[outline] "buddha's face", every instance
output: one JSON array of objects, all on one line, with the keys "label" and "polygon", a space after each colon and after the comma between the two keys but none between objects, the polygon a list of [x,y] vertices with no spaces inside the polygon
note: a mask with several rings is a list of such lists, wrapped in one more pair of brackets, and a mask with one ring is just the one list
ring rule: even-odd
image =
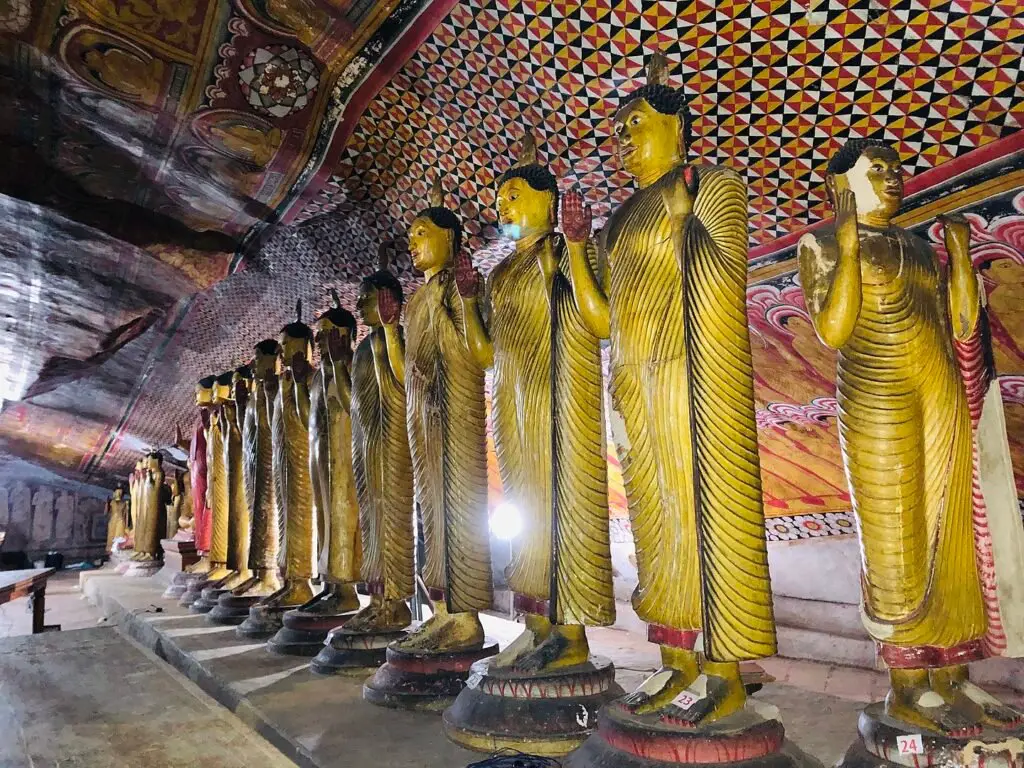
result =
[{"label": "buddha's face", "polygon": [[616,113],[613,122],[613,129],[617,140],[620,163],[627,172],[639,180],[655,180],[678,163],[684,155],[683,122],[679,116],[663,114],[654,109],[645,99],[640,98],[631,102]]},{"label": "buddha's face", "polygon": [[116,501],[121,501],[123,498],[123,493],[122,489],[118,488],[113,491],[113,499]]},{"label": "buddha's face", "polygon": [[902,168],[898,154],[887,147],[871,147],[864,151],[852,168],[843,174],[837,174],[831,177],[835,192],[849,189],[854,193],[858,215],[872,215],[880,218],[889,219],[897,213],[903,198],[903,187]]},{"label": "buddha's face", "polygon": [[364,324],[370,327],[377,327],[381,325],[377,301],[377,289],[371,284],[365,282],[361,284],[357,299],[356,308]]},{"label": "buddha's face", "polygon": [[504,236],[512,240],[518,240],[531,235],[552,231],[554,226],[556,201],[555,196],[551,191],[540,191],[533,189],[523,178],[512,178],[502,184],[498,190],[497,201],[497,209],[499,225]]},{"label": "buddha's face", "polygon": [[266,353],[256,349],[252,365],[253,375],[256,380],[265,380],[275,369],[277,355],[272,353]]},{"label": "buddha's face", "polygon": [[297,373],[304,373],[309,361],[309,344],[308,339],[301,337],[294,337],[287,334],[282,334],[279,340],[280,348],[280,357],[281,367],[285,370],[290,370]]},{"label": "buddha's face", "polygon": [[408,233],[410,255],[414,268],[421,272],[433,272],[448,266],[452,259],[452,252],[455,233],[451,230],[438,226],[428,216],[421,216],[414,221]]},{"label": "buddha's face", "polygon": [[195,389],[195,401],[198,406],[202,407],[211,405],[212,403],[213,394],[211,388],[197,385]]},{"label": "buddha's face", "polygon": [[215,404],[224,404],[230,402],[232,399],[232,385],[218,382],[214,388],[214,400]]}]

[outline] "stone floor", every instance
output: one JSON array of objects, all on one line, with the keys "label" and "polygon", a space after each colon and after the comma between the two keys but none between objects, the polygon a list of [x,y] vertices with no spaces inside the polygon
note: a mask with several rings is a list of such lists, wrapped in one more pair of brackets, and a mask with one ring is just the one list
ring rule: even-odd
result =
[{"label": "stone floor", "polygon": [[[60,624],[63,630],[69,630],[93,627],[103,622],[102,613],[94,606],[84,600],[79,586],[80,572],[68,570],[55,573],[47,582],[45,621],[47,625]],[[27,597],[0,605],[0,638],[28,635],[32,633],[32,618],[31,605]]]},{"label": "stone floor", "polygon": [[[253,730],[299,765],[317,767],[371,765],[393,768],[460,768],[482,758],[447,743],[436,716],[379,709],[361,700],[361,679],[321,678],[309,673],[305,659],[270,655],[260,643],[239,640],[231,629],[213,626],[159,596],[163,587],[154,580],[125,579],[105,570],[83,575],[84,592],[99,606],[92,609],[64,575],[53,584],[53,598],[48,600],[47,623],[95,627],[101,610],[109,627],[0,641],[0,751],[0,766],[54,766],[191,765],[197,738],[209,744],[210,755],[225,754],[223,761],[202,759],[204,767],[234,766],[238,734],[246,732],[253,748],[269,750]],[[779,707],[793,744],[827,765],[835,763],[854,737],[860,707],[885,695],[885,675],[874,671],[776,658],[761,663],[774,680],[756,696]],[[589,633],[593,652],[615,659],[620,685],[631,690],[659,664],[657,648],[633,633],[615,629],[595,629]],[[145,743],[176,758],[165,762],[117,762],[105,748],[91,754],[70,745],[94,745],[107,738],[121,750],[126,743]],[[484,617],[488,635],[504,644],[516,636],[522,627],[501,617]],[[112,629],[128,635],[185,674],[198,688]],[[245,757],[249,765],[290,764],[275,752],[273,759]],[[34,763],[13,761],[18,750],[32,744]],[[1004,690],[996,693],[1019,704],[1020,697]],[[8,708],[14,713],[13,726],[4,725]]]}]

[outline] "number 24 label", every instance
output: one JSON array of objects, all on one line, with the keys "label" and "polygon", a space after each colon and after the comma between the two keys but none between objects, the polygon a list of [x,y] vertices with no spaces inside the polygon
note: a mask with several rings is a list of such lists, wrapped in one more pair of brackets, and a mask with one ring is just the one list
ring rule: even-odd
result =
[{"label": "number 24 label", "polygon": [[902,735],[897,737],[897,747],[899,755],[919,755],[924,754],[923,738],[921,734],[910,734],[908,735]]}]

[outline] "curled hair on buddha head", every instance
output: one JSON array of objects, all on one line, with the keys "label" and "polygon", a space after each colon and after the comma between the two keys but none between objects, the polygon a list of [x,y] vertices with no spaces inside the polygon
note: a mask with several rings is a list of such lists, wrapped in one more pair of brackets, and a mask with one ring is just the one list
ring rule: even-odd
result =
[{"label": "curled hair on buddha head", "polygon": [[361,284],[362,289],[386,290],[391,292],[395,298],[400,308],[403,304],[403,290],[401,284],[395,276],[388,268],[390,262],[389,243],[385,241],[380,244],[378,251],[378,270],[362,279]]},{"label": "curled hair on buddha head", "polygon": [[522,178],[534,191],[547,192],[552,192],[557,200],[558,194],[557,178],[547,168],[538,162],[537,146],[536,140],[531,131],[527,130],[520,145],[518,159],[511,169],[499,177],[497,184],[499,188],[506,182],[515,178]]},{"label": "curled hair on buddha head", "polygon": [[263,355],[272,356],[276,356],[279,352],[280,346],[276,340],[267,338],[255,345],[255,350]]},{"label": "curled hair on buddha head", "polygon": [[311,339],[313,335],[311,330],[306,324],[302,322],[302,303],[300,298],[296,304],[296,320],[282,328],[281,333],[293,338],[300,339]]},{"label": "curled hair on buddha head", "polygon": [[620,103],[619,110],[633,102],[642,99],[648,103],[654,110],[662,114],[679,116],[683,122],[684,138],[688,145],[692,138],[692,120],[687,105],[683,88],[673,88],[668,85],[668,71],[667,60],[663,53],[656,51],[648,62],[646,75],[647,83],[624,97]]},{"label": "curled hair on buddha head", "polygon": [[253,377],[252,370],[251,366],[247,363],[236,368],[235,371],[239,376],[246,379],[250,379]]},{"label": "curled hair on buddha head", "polygon": [[865,139],[857,138],[848,140],[830,159],[826,170],[827,174],[836,175],[844,174],[851,170],[864,152],[871,148],[882,148],[896,153],[895,149],[886,141],[879,139]]},{"label": "curled hair on buddha head", "polygon": [[204,389],[212,389],[216,383],[217,377],[213,375],[208,376],[204,377],[198,381],[198,386]]},{"label": "curled hair on buddha head", "polygon": [[461,223],[457,215],[452,211],[444,206],[444,196],[440,174],[436,174],[429,198],[429,207],[420,213],[417,217],[426,217],[437,227],[453,232],[453,253],[458,253],[461,247],[462,229]]},{"label": "curled hair on buddha head", "polygon": [[233,380],[234,371],[232,369],[221,374],[216,377],[216,384],[222,386],[230,386]]},{"label": "curled hair on buddha head", "polygon": [[351,338],[354,338],[357,332],[357,325],[355,316],[341,305],[339,296],[335,289],[331,289],[332,301],[332,306],[320,315],[316,320],[326,319],[334,325],[338,327],[342,327],[347,329]]}]

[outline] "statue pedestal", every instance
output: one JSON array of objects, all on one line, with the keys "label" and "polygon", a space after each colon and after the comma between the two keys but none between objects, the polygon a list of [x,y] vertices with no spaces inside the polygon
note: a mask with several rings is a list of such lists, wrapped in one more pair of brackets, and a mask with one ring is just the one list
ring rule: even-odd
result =
[{"label": "statue pedestal", "polygon": [[220,597],[230,591],[220,586],[226,579],[209,584],[201,590],[200,595],[189,607],[190,613],[199,614],[208,614],[217,604]]},{"label": "statue pedestal", "polygon": [[236,595],[233,590],[220,594],[215,606],[207,614],[207,620],[212,623],[223,625],[240,625],[249,617],[251,608],[268,595],[249,596],[245,595]]},{"label": "statue pedestal", "polygon": [[567,754],[580,745],[596,727],[598,710],[624,693],[614,680],[614,667],[608,658],[592,656],[588,662],[577,666],[530,673],[517,671],[510,667],[494,667],[491,659],[484,659],[473,664],[465,687],[452,706],[444,712],[443,721],[446,737],[467,749],[488,753],[507,748],[543,756],[555,757]]},{"label": "statue pedestal", "polygon": [[385,662],[388,645],[392,642],[404,638],[407,634],[405,630],[382,632],[348,632],[343,627],[330,631],[324,644],[310,665],[312,672],[323,675],[342,674],[365,675]]},{"label": "statue pedestal", "polygon": [[236,634],[241,638],[263,640],[273,637],[283,626],[282,619],[285,612],[300,607],[302,603],[286,602],[281,601],[290,592],[295,593],[294,584],[286,582],[285,586],[275,594],[256,602],[249,610],[248,617],[236,628]]},{"label": "statue pedestal", "polygon": [[147,578],[156,575],[160,570],[162,566],[162,561],[158,559],[144,561],[129,561],[122,575],[129,578]]},{"label": "statue pedestal", "polygon": [[205,574],[188,574],[183,577],[185,588],[179,601],[179,605],[190,608],[192,604],[200,598],[203,590],[212,584]]},{"label": "statue pedestal", "polygon": [[114,568],[115,572],[122,574],[127,570],[130,559],[134,554],[134,550],[128,549],[126,550],[113,550],[110,555],[110,561]]},{"label": "statue pedestal", "polygon": [[733,715],[699,728],[691,728],[675,725],[664,718],[661,713],[635,715],[620,703],[613,703],[603,709],[598,717],[598,731],[563,761],[564,768],[670,768],[674,766],[730,766],[746,768],[794,768],[820,764],[797,751],[785,749],[785,730],[774,707],[749,700],[747,708]]},{"label": "statue pedestal", "polygon": [[311,657],[317,656],[323,648],[329,633],[336,628],[340,628],[350,618],[355,614],[355,610],[338,614],[317,612],[304,610],[305,606],[285,612],[282,617],[282,628],[268,641],[267,649],[275,654]]},{"label": "statue pedestal", "polygon": [[193,541],[188,541],[173,539],[162,539],[161,544],[164,554],[164,565],[159,574],[162,578],[166,578],[169,584],[162,597],[166,598],[179,599],[187,587],[187,574],[184,570],[199,560],[199,556],[197,552]]},{"label": "statue pedestal", "polygon": [[398,650],[393,647],[386,648],[386,661],[363,686],[363,699],[380,706],[436,712],[440,713],[453,703],[465,686],[472,664],[497,653],[499,646],[495,643],[486,641],[481,648],[440,653],[417,653]]},{"label": "statue pedestal", "polygon": [[860,715],[858,724],[859,738],[849,749],[836,768],[926,768],[934,765],[943,768],[1019,768],[1024,762],[1024,727],[1006,730],[986,728],[979,734],[961,738],[953,738],[921,729],[890,718],[884,713],[884,704],[877,702],[867,706]]}]

